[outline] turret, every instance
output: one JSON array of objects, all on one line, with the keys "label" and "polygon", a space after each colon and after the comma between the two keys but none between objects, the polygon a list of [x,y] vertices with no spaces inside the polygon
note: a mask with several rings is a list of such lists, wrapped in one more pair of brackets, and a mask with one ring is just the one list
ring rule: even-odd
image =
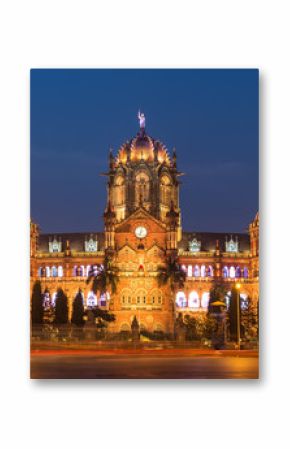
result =
[{"label": "turret", "polygon": [[114,249],[115,247],[115,240],[114,242],[115,231],[116,215],[111,205],[111,201],[109,199],[108,202],[106,209],[104,213],[105,233],[105,248],[108,249]]},{"label": "turret", "polygon": [[170,209],[167,213],[166,215],[167,241],[167,250],[176,250],[177,248],[177,235],[179,219],[179,213],[175,210],[174,203],[175,202],[171,201]]}]

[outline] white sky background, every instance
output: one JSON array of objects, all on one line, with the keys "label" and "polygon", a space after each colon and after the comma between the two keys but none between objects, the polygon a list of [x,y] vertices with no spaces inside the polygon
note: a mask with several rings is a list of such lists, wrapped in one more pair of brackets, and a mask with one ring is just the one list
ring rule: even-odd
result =
[{"label": "white sky background", "polygon": [[[280,0],[273,2],[249,0],[237,1],[125,1],[12,1],[3,2],[0,7],[1,61],[0,103],[1,183],[2,214],[1,225],[1,367],[1,403],[3,410],[1,439],[5,448],[24,446],[35,448],[67,447],[71,449],[101,444],[114,447],[152,447],[181,448],[191,444],[197,447],[234,448],[271,446],[286,447],[289,443],[288,429],[289,377],[289,296],[287,283],[289,248],[289,92],[289,2]],[[260,166],[262,291],[261,298],[261,381],[91,382],[29,381],[29,250],[29,68],[34,67],[117,67],[256,67],[260,68],[261,120]]]}]

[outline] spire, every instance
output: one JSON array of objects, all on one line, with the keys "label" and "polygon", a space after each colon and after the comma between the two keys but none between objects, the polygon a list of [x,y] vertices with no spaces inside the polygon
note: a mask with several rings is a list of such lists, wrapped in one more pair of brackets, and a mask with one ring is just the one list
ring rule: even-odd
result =
[{"label": "spire", "polygon": [[104,218],[107,219],[114,219],[115,217],[115,212],[113,210],[110,199],[109,198],[108,203],[106,209],[104,213]]},{"label": "spire", "polygon": [[173,149],[172,162],[173,167],[176,167],[176,163],[177,157],[176,152],[176,148],[174,147]]},{"label": "spire", "polygon": [[109,149],[109,168],[112,169],[113,169],[114,165],[114,160],[113,151],[111,147]]}]

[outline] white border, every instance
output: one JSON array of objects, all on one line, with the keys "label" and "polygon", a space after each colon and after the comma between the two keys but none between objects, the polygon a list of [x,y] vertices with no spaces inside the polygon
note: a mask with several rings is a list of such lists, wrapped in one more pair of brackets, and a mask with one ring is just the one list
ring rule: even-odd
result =
[{"label": "white border", "polygon": [[[259,447],[267,444],[282,448],[288,439],[289,365],[288,347],[289,309],[288,287],[289,179],[289,17],[287,1],[268,2],[251,0],[235,1],[126,1],[28,1],[7,1],[1,9],[1,78],[0,91],[1,155],[5,162],[1,164],[2,219],[1,224],[1,302],[1,399],[4,415],[2,438],[4,447],[27,445],[31,448],[69,447],[74,448],[101,444],[119,447],[184,447],[188,445],[221,448]],[[34,67],[259,67],[261,75],[261,147],[262,301],[262,381],[216,382],[201,381],[183,382],[33,382],[28,379],[28,235],[29,199],[29,68]]]}]

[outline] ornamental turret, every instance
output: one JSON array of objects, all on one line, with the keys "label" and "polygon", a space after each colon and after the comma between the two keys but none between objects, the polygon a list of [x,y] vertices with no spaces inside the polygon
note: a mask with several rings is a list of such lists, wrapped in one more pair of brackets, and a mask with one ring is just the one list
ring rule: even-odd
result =
[{"label": "ornamental turret", "polygon": [[166,224],[167,220],[167,215],[173,202],[174,209],[178,215],[178,235],[181,239],[181,215],[179,205],[179,181],[178,177],[182,174],[177,171],[177,161],[175,149],[171,158],[167,149],[161,141],[148,135],[145,129],[145,115],[139,111],[138,115],[140,128],[136,136],[124,143],[118,151],[115,157],[110,153],[108,179],[108,198],[115,213],[116,223],[120,223],[127,218],[135,211],[139,208],[142,207],[154,217]]},{"label": "ornamental turret", "polygon": [[109,198],[108,203],[106,209],[104,213],[105,235],[105,249],[109,249],[114,250],[115,246],[115,231],[116,215],[112,207],[110,199]]}]

